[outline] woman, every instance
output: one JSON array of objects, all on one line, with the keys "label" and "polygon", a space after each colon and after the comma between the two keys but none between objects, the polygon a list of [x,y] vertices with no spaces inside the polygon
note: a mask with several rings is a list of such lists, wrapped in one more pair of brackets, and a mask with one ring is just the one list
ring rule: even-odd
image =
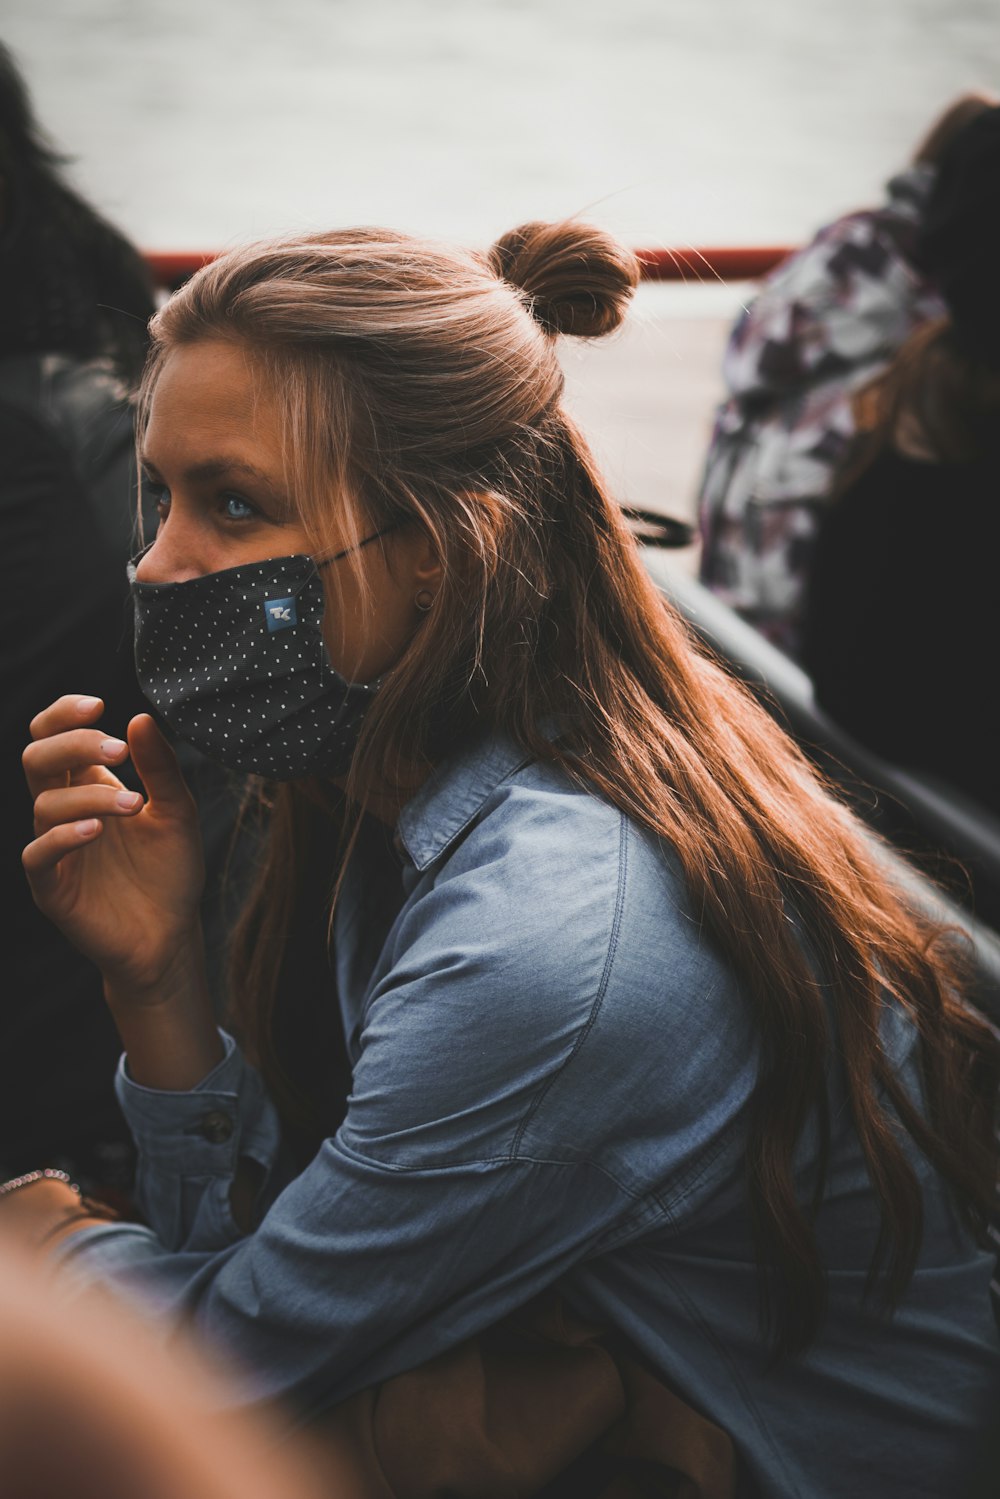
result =
[{"label": "woman", "polygon": [[[558,1281],[574,1311],[617,1328],[682,1396],[728,1431],[765,1493],[955,1492],[1000,1388],[1000,1350],[988,1303],[989,1257],[977,1247],[997,1168],[990,1134],[999,1063],[992,1035],[962,1004],[954,940],[906,908],[850,815],[832,802],[786,737],[692,641],[654,590],[562,399],[554,335],[600,336],[618,325],[637,278],[635,259],[597,230],[530,224],[504,237],[486,258],[370,229],[248,248],[207,267],[158,314],[140,405],[141,459],[160,500],[160,530],[134,570],[138,675],[168,724],[228,764],[262,777],[271,803],[268,849],[235,954],[241,1050],[213,1026],[196,918],[200,866],[192,808],[172,756],[151,717],[132,719],[125,744],[95,727],[101,704],[72,695],[39,713],[25,757],[38,831],[23,857],[37,902],[99,966],[128,1057],[118,1088],[140,1149],[138,1196],[152,1228],[81,1222],[66,1184],[35,1180],[0,1197],[0,1218],[28,1238],[48,1237],[80,1272],[142,1287],[167,1315],[186,1316],[242,1363],[251,1394],[283,1395],[307,1415],[456,1344]],[[321,1010],[295,986],[287,1010],[280,982],[313,940],[330,968]],[[351,1084],[342,1120],[330,1015],[335,1003]],[[124,795],[114,769],[131,756],[147,798]]]},{"label": "woman", "polygon": [[947,157],[930,200],[919,246],[921,261],[940,289],[948,315],[914,333],[882,376],[857,396],[860,437],[837,485],[835,499],[818,536],[808,592],[803,657],[823,706],[861,740],[894,761],[937,775],[1000,817],[1000,781],[994,693],[990,670],[1000,628],[995,561],[1000,543],[1000,302],[995,266],[1000,249],[1000,108],[993,108],[968,126]]}]

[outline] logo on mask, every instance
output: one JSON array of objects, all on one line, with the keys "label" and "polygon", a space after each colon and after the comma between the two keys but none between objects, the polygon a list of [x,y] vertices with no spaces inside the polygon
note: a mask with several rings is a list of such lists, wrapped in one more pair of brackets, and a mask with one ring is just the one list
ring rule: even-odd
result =
[{"label": "logo on mask", "polygon": [[277,599],[266,600],[263,606],[268,629],[271,633],[297,625],[297,617],[294,597]]}]

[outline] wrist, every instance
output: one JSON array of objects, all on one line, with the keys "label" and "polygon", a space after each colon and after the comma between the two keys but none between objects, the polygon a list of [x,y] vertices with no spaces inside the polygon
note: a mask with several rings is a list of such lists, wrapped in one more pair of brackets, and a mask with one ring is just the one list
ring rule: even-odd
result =
[{"label": "wrist", "polygon": [[31,1172],[0,1184],[0,1232],[14,1236],[23,1243],[36,1248],[53,1231],[78,1218],[81,1211],[80,1189],[62,1172],[46,1170]]},{"label": "wrist", "polygon": [[216,1025],[205,969],[204,954],[199,931],[197,939],[176,953],[171,965],[150,982],[139,986],[133,981],[120,987],[112,976],[105,979],[106,998],[127,1055],[129,1077],[141,1086],[161,1091],[184,1092],[196,1086],[224,1057],[224,1047]]},{"label": "wrist", "polygon": [[34,1252],[47,1252],[64,1239],[85,1228],[105,1225],[118,1217],[117,1213],[82,1196],[79,1189],[63,1172],[47,1170],[29,1173],[0,1185],[0,1232],[6,1238]]},{"label": "wrist", "polygon": [[40,1168],[9,1179],[0,1183],[0,1201],[18,1192],[24,1192],[33,1187],[57,1188],[61,1191],[67,1189],[78,1199],[80,1195],[80,1188],[64,1171],[51,1168]]},{"label": "wrist", "polygon": [[123,970],[106,968],[103,973],[105,998],[115,1018],[134,1010],[152,1010],[163,1006],[175,1008],[208,995],[203,944],[200,929],[196,929],[172,946],[160,961],[149,962],[140,970],[134,968]]}]

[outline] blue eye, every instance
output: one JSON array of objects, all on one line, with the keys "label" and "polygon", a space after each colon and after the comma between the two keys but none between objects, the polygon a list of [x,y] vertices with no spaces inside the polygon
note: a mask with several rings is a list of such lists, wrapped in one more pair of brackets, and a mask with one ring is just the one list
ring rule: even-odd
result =
[{"label": "blue eye", "polygon": [[143,483],[144,492],[152,502],[158,515],[162,518],[169,512],[171,499],[169,491],[166,486],[161,483],[144,478]]},{"label": "blue eye", "polygon": [[254,506],[237,494],[227,494],[222,497],[222,510],[226,519],[240,521],[252,518],[258,514]]}]

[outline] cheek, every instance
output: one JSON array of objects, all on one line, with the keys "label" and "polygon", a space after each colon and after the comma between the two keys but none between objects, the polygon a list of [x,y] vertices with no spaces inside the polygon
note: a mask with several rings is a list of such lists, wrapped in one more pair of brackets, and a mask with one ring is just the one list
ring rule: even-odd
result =
[{"label": "cheek", "polygon": [[357,580],[352,575],[342,580],[343,588],[335,591],[328,584],[323,630],[327,650],[334,665],[349,681],[366,681],[382,674],[392,666],[405,649],[417,627],[421,617],[408,593],[391,584],[376,586],[367,597],[363,597]]}]

